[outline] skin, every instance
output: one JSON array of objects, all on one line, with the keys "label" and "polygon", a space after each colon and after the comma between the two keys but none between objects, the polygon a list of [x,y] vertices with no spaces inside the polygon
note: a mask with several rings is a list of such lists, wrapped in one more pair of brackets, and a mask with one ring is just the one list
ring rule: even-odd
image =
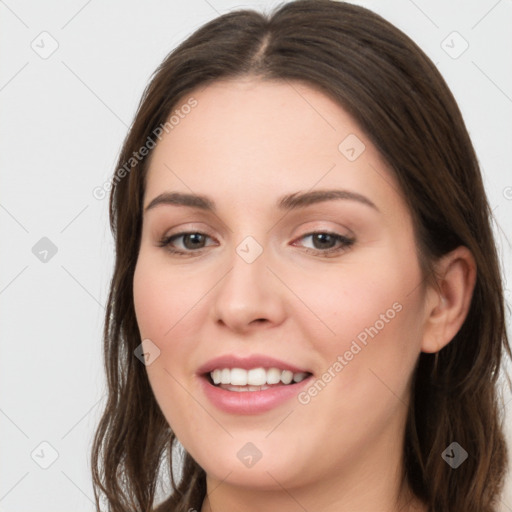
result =
[{"label": "skin", "polygon": [[[170,191],[208,195],[218,205],[215,213],[179,205],[160,205],[144,212],[141,246],[134,278],[134,300],[141,339],[150,339],[161,352],[146,370],[160,408],[182,444],[207,473],[208,496],[201,510],[381,512],[427,510],[409,496],[407,487],[400,483],[402,444],[412,375],[420,352],[435,352],[448,344],[461,326],[468,309],[475,278],[474,262],[469,251],[461,246],[438,262],[439,288],[428,287],[419,267],[411,216],[391,171],[356,122],[334,101],[308,85],[247,79],[217,82],[190,94],[199,102],[158,144],[152,153],[144,198],[144,208],[159,194]],[[264,414],[239,416],[220,411],[204,396],[196,372],[199,366],[219,354],[266,354],[307,369],[320,379],[364,329],[374,325],[395,303],[402,307],[383,327],[307,404],[294,398]],[[326,201],[284,213],[275,206],[281,195],[322,189],[345,189],[366,196],[377,208],[349,199]],[[356,239],[354,243],[325,258],[310,232],[330,232]],[[181,237],[174,241],[174,247],[190,253],[181,257],[158,245],[162,237],[182,232],[202,232],[208,236],[195,243]],[[366,146],[358,158],[350,162],[337,148],[349,134],[355,134]],[[235,252],[238,245],[250,234],[264,251],[250,264]],[[247,442],[254,443],[263,457],[249,469],[236,456]]]}]

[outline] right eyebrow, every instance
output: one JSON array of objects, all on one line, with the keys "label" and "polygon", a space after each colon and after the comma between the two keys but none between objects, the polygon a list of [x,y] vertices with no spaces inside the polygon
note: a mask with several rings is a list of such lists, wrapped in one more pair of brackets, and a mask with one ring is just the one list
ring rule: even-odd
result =
[{"label": "right eyebrow", "polygon": [[216,209],[213,201],[205,196],[185,193],[171,192],[166,192],[157,196],[148,204],[144,210],[145,212],[159,205],[179,205],[193,207],[208,211],[215,212]]}]

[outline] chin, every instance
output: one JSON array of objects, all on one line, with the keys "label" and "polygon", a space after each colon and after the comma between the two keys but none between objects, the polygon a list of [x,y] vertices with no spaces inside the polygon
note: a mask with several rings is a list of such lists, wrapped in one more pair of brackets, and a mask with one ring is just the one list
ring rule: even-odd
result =
[{"label": "chin", "polygon": [[[282,488],[279,486],[291,487],[300,484],[299,480],[303,479],[304,473],[301,469],[308,466],[306,462],[297,459],[297,450],[285,449],[282,440],[278,443],[272,443],[266,440],[251,442],[256,436],[247,435],[238,437],[223,445],[217,444],[215,448],[203,446],[196,449],[202,456],[194,459],[205,471],[209,477],[227,484],[262,490],[276,490]],[[262,439],[267,433],[261,435]]]}]

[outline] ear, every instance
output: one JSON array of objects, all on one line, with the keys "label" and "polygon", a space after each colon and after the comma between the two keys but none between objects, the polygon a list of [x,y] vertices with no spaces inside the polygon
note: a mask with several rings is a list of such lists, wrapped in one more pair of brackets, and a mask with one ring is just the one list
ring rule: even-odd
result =
[{"label": "ear", "polygon": [[429,285],[426,296],[424,328],[421,348],[422,352],[433,353],[438,352],[450,342],[460,329],[467,315],[470,306],[476,279],[476,264],[470,250],[464,246],[460,246],[451,252],[445,255],[436,262],[436,285]]}]

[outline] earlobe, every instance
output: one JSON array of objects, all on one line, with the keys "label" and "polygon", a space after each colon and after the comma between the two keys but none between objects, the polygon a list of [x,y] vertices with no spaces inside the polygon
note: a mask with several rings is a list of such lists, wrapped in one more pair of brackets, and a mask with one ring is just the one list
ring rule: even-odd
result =
[{"label": "earlobe", "polygon": [[430,287],[427,293],[423,337],[421,347],[422,352],[433,353],[437,352],[447,345],[455,336],[463,324],[469,310],[476,280],[476,266],[473,256],[467,247],[460,246],[441,258],[436,265],[436,287]]}]

